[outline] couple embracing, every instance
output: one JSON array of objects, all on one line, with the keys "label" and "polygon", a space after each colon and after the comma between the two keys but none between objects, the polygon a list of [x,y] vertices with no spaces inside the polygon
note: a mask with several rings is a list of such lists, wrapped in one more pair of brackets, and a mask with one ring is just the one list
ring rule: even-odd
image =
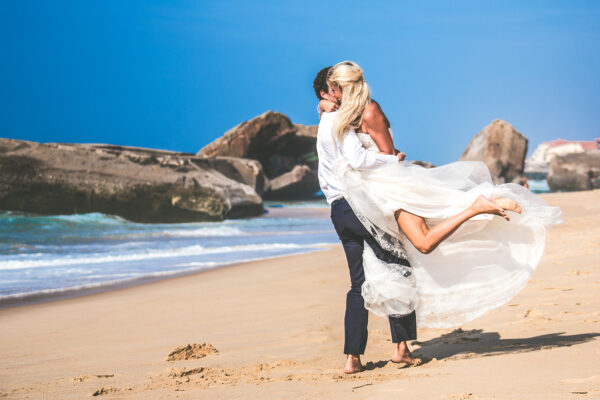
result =
[{"label": "couple embracing", "polygon": [[514,184],[493,185],[489,170],[482,162],[456,162],[437,168],[427,169],[404,161],[405,154],[395,149],[389,123],[380,106],[372,100],[361,68],[353,62],[346,61],[320,71],[313,84],[322,111],[317,138],[319,184],[331,208],[331,219],[345,251],[349,269],[351,286],[346,299],[344,352],[347,356],[344,372],[355,373],[363,370],[360,358],[366,348],[368,311],[388,318],[394,347],[391,361],[418,366],[422,361],[411,354],[406,341],[416,339],[417,326],[444,328],[460,325],[506,303],[524,287],[539,263],[545,245],[545,228],[560,221],[560,209],[547,205],[522,186]]}]

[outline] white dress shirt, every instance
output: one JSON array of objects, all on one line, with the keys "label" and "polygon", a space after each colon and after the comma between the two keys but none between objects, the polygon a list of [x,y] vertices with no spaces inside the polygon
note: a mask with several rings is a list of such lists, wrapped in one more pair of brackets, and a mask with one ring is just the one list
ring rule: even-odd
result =
[{"label": "white dress shirt", "polygon": [[338,157],[343,157],[349,164],[353,168],[358,170],[375,168],[387,163],[398,163],[398,158],[394,155],[381,154],[373,151],[367,151],[361,143],[354,130],[350,129],[341,142],[338,139],[335,143],[332,136],[333,130],[333,123],[336,112],[331,113],[323,112],[319,125],[316,145],[318,157],[318,175],[320,187],[329,204],[343,196],[340,183],[336,173],[333,169],[334,164]]}]

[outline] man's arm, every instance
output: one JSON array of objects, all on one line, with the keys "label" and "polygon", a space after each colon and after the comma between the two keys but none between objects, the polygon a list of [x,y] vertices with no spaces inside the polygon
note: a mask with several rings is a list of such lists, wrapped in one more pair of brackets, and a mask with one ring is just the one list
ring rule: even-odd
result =
[{"label": "man's arm", "polygon": [[376,168],[382,165],[390,163],[396,163],[400,160],[399,156],[378,153],[372,151],[368,151],[363,147],[354,130],[350,130],[344,137],[341,143],[338,142],[339,150],[342,155],[354,169],[369,169]]}]

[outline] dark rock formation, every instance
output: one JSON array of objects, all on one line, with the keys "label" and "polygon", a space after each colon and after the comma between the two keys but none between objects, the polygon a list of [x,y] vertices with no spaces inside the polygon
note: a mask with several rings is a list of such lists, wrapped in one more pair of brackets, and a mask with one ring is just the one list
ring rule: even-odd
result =
[{"label": "dark rock formation", "polygon": [[426,162],[418,160],[409,161],[411,162],[411,165],[412,164],[421,166],[425,168],[434,168],[437,166],[430,162]]},{"label": "dark rock formation", "polygon": [[[261,164],[268,179],[273,180],[293,170],[298,166],[306,166],[312,171],[316,171],[318,162],[316,151],[317,126],[308,126],[292,123],[286,115],[268,110],[266,113],[242,123],[226,132],[223,137],[217,139],[200,150],[197,155],[204,157],[216,157],[220,156],[233,157],[241,157],[256,160]],[[289,192],[297,193],[298,197],[307,197],[319,190],[318,180],[308,178],[309,174],[305,174],[301,184],[288,177],[279,181],[293,185]],[[265,195],[270,198],[278,198],[277,193],[287,193],[281,186],[278,190],[265,188]]]},{"label": "dark rock formation", "polygon": [[[237,160],[217,159],[207,161],[192,154],[110,145],[39,143],[6,139],[0,139],[0,209],[50,214],[63,214],[97,212],[118,215],[133,221],[144,222],[175,222],[217,220],[262,215],[262,200],[252,187],[234,180],[237,175],[242,182],[256,181],[255,187],[259,187],[261,174],[258,167],[250,160]],[[229,170],[224,173],[217,171],[217,167]]]},{"label": "dark rock formation", "polygon": [[317,173],[313,171],[306,165],[297,165],[289,172],[285,173],[270,181],[270,190],[265,194],[265,198],[270,199],[298,199],[310,197],[315,192],[314,188],[316,184],[318,188],[318,178]]},{"label": "dark rock formation", "polygon": [[547,181],[549,188],[553,191],[575,191],[596,189],[600,188],[600,150],[592,150],[581,153],[573,153],[554,157],[550,164],[550,171],[547,177]]},{"label": "dark rock formation", "polygon": [[523,175],[524,162],[528,144],[527,138],[517,131],[510,123],[500,120],[494,120],[473,138],[459,159],[462,161],[483,161],[488,167],[495,184],[513,182],[518,182]]}]

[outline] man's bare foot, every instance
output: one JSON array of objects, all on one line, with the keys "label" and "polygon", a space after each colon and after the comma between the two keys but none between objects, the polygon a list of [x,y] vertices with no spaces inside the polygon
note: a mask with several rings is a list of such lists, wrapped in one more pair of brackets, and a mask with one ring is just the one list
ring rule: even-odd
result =
[{"label": "man's bare foot", "polygon": [[508,198],[498,197],[496,198],[492,198],[491,201],[497,205],[505,210],[512,211],[517,213],[521,213],[523,211],[522,210],[519,204],[515,201]]},{"label": "man's bare foot", "polygon": [[348,374],[352,374],[360,372],[364,370],[364,368],[361,363],[360,358],[360,356],[355,356],[351,354],[349,354],[347,360],[344,370],[344,373]]},{"label": "man's bare foot", "polygon": [[418,366],[423,364],[423,360],[421,358],[412,356],[411,354],[407,354],[409,355],[404,355],[400,357],[392,357],[392,362],[397,363],[402,363],[406,364],[410,366]]},{"label": "man's bare foot", "polygon": [[405,341],[400,343],[394,343],[394,353],[391,359],[392,362],[397,363],[402,363],[406,364],[410,366],[417,366],[423,364],[423,360],[418,357],[414,357],[409,350]]}]

